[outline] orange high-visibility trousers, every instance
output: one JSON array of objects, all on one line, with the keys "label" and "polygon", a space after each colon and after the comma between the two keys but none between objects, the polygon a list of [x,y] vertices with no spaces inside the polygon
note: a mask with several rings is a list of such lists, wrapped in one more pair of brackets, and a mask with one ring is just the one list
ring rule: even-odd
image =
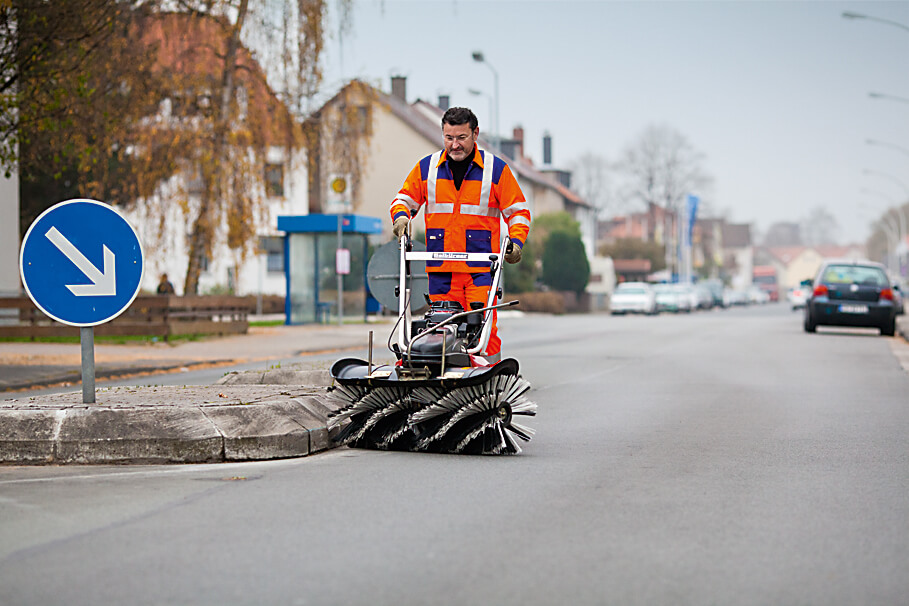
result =
[{"label": "orange high-visibility trousers", "polygon": [[[428,272],[429,286],[429,296],[432,301],[456,301],[461,304],[464,310],[470,310],[470,302],[480,302],[485,306],[487,302],[491,285],[491,276],[489,272],[477,273],[455,272]],[[489,341],[484,352],[479,352],[482,357],[493,357],[500,353],[501,341],[497,334],[497,315],[494,310],[490,319],[492,323]]]}]

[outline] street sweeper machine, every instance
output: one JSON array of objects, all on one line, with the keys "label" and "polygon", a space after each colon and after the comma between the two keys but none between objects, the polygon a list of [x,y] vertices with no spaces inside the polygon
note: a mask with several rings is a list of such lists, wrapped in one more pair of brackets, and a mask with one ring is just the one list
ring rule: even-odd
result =
[{"label": "street sweeper machine", "polygon": [[[397,283],[393,291],[400,312],[388,340],[388,347],[397,360],[394,364],[374,365],[370,336],[368,360],[345,358],[334,363],[329,371],[335,382],[329,390],[342,406],[330,417],[329,428],[340,427],[333,439],[338,443],[361,448],[472,454],[514,454],[522,452],[517,440],[530,441],[534,431],[518,423],[516,419],[536,414],[537,405],[526,397],[531,386],[520,374],[518,360],[507,358],[494,363],[481,356],[489,340],[494,310],[515,305],[519,302],[495,303],[501,296],[502,263],[498,254],[457,252],[430,252],[414,250],[414,241],[406,234],[397,242],[385,246],[399,249]],[[413,317],[414,264],[419,262],[453,260],[490,263],[492,283],[487,304],[474,303],[468,311],[455,301],[432,302],[425,296],[428,309],[420,318]],[[500,250],[511,244],[505,240]],[[379,257],[380,248],[370,265]]]}]

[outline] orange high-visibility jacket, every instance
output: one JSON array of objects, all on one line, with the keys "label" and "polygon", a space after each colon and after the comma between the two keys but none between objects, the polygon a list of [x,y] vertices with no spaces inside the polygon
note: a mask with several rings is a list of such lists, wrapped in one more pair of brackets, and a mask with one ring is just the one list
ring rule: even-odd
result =
[{"label": "orange high-visibility jacket", "polygon": [[[392,221],[403,215],[414,217],[425,204],[427,250],[431,252],[479,252],[500,253],[500,221],[504,218],[510,239],[516,246],[523,247],[530,229],[531,213],[522,192],[509,167],[503,160],[484,150],[477,149],[472,162],[465,175],[460,190],[456,190],[444,149],[420,160],[410,173],[390,207]],[[487,262],[446,261],[427,261],[427,271],[464,272],[481,272],[491,264]]]}]

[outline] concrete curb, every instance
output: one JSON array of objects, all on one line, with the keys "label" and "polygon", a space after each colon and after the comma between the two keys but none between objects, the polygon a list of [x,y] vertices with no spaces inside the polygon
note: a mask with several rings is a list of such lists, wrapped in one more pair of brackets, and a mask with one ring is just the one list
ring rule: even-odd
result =
[{"label": "concrete curb", "polygon": [[83,404],[81,391],[0,402],[0,464],[43,464],[208,463],[261,460],[304,456],[333,447],[327,421],[329,413],[337,408],[323,387],[307,385],[265,385],[259,382],[243,384],[190,387],[119,387],[98,389],[95,404]]}]

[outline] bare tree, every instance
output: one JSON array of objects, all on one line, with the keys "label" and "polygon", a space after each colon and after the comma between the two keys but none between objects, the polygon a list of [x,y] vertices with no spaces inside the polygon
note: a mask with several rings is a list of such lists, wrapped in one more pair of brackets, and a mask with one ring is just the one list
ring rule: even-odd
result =
[{"label": "bare tree", "polygon": [[834,216],[824,207],[819,206],[811,209],[806,217],[802,219],[800,227],[803,237],[804,243],[809,246],[827,245],[836,243],[839,229],[838,223]]},{"label": "bare tree", "polygon": [[[5,36],[0,45],[0,161],[5,168],[19,164],[22,183],[58,183],[55,192],[27,197],[49,205],[62,198],[52,195],[66,190],[121,204],[142,204],[163,233],[169,210],[179,205],[188,225],[189,257],[184,292],[197,293],[200,270],[216,243],[225,242],[240,258],[250,251],[267,204],[265,170],[271,150],[282,148],[285,165],[290,166],[296,151],[308,145],[300,125],[321,82],[320,62],[329,0],[119,0],[71,0],[49,10],[47,0],[0,0],[0,30]],[[178,175],[193,186],[180,189],[162,189]],[[351,0],[336,0],[344,19]],[[22,211],[41,212],[25,204]],[[29,154],[24,163],[15,154]]]},{"label": "bare tree", "polygon": [[642,201],[649,208],[659,206],[669,210],[677,209],[688,193],[701,192],[711,184],[711,178],[703,171],[704,155],[696,150],[681,133],[666,125],[651,125],[646,128],[636,140],[626,147],[617,168],[623,178],[624,186],[622,192],[625,199]]},{"label": "bare tree", "polygon": [[637,139],[626,147],[617,169],[623,180],[622,196],[625,200],[643,202],[646,206],[650,219],[648,223],[649,238],[653,239],[656,235],[658,219],[658,207],[665,211],[661,222],[666,246],[667,266],[672,267],[675,250],[674,241],[676,227],[673,218],[680,209],[688,193],[702,193],[711,185],[711,180],[703,170],[704,155],[696,150],[681,133],[666,125],[651,125],[646,128]]},{"label": "bare tree", "polygon": [[608,160],[600,155],[589,151],[584,153],[571,163],[572,177],[572,188],[579,193],[584,200],[596,207],[598,213],[604,212],[610,204],[612,197],[611,190],[610,167]]}]

